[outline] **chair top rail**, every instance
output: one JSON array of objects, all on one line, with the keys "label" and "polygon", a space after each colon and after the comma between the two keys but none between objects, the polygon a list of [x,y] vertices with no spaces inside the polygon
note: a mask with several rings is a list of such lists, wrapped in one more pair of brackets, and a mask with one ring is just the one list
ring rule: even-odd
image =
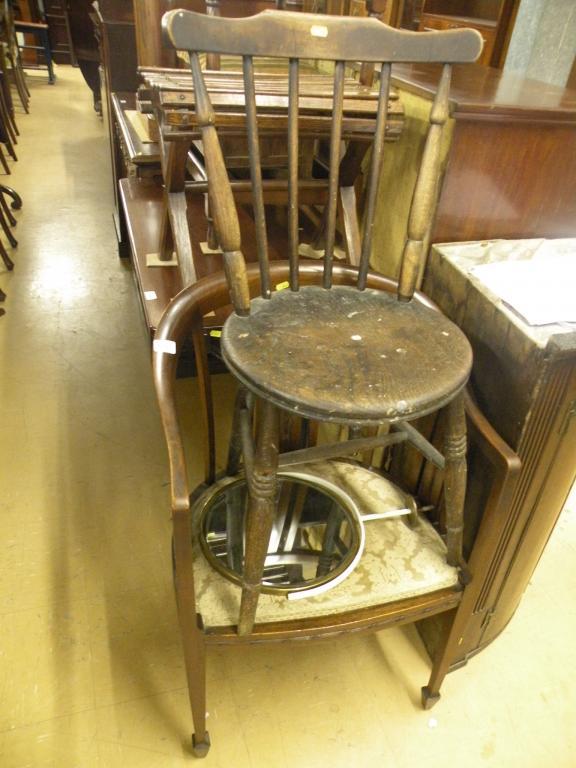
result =
[{"label": "chair top rail", "polygon": [[414,32],[389,27],[373,18],[325,16],[270,10],[264,11],[254,16],[236,19],[205,15],[183,10],[173,10],[164,15],[162,22],[164,38],[176,49],[235,55],[262,56],[277,58],[306,58],[316,60],[339,60],[373,62],[392,62],[463,63],[475,61],[481,52],[483,41],[478,31],[470,29],[424,32]]}]

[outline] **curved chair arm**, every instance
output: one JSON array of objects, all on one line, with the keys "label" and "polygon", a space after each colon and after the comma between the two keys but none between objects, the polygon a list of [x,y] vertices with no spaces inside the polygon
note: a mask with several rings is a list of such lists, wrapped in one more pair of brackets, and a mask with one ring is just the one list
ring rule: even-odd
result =
[{"label": "curved chair arm", "polygon": [[[465,393],[465,409],[467,415],[469,438],[473,440],[490,463],[494,468],[494,478],[485,504],[481,522],[476,537],[476,542],[483,539],[481,532],[491,529],[506,514],[506,510],[510,503],[518,481],[522,463],[520,458],[517,454],[496,431],[481,412],[468,387]],[[470,557],[468,574],[475,569],[475,562],[478,558],[482,559],[482,547],[475,546]]]},{"label": "curved chair arm", "polygon": [[522,465],[520,457],[505,441],[493,427],[481,411],[468,387],[465,393],[465,408],[470,428],[474,430],[475,440],[496,470],[498,475],[506,476],[507,482],[512,482],[518,475]]}]

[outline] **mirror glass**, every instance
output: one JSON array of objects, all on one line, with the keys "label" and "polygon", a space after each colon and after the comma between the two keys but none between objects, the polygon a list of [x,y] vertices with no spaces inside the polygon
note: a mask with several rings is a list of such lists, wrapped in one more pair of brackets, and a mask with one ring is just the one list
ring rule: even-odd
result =
[{"label": "mirror glass", "polygon": [[[264,591],[275,592],[299,591],[327,582],[343,571],[352,560],[360,544],[360,531],[357,517],[343,502],[308,480],[291,477],[279,477],[276,513],[269,542],[262,583]],[[245,540],[245,523],[248,495],[245,479],[237,479],[222,486],[212,497],[203,509],[201,525],[202,534],[201,541],[204,552],[214,567],[227,577],[238,583],[243,569]]]}]

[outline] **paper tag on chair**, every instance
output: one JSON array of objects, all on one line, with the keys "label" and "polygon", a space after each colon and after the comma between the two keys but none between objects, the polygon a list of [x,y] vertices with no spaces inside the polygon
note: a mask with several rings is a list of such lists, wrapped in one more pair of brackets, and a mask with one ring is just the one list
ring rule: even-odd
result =
[{"label": "paper tag on chair", "polygon": [[153,351],[155,352],[171,354],[176,354],[177,349],[175,341],[164,339],[155,339],[153,342]]}]

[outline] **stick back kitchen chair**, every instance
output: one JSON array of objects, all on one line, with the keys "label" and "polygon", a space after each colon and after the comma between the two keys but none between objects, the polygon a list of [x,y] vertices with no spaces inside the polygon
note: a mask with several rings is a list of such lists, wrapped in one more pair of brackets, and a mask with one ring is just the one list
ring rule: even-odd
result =
[{"label": "stick back kitchen chair", "polygon": [[[455,606],[465,570],[462,553],[463,508],[466,479],[466,434],[463,393],[472,364],[471,348],[460,330],[415,293],[438,180],[442,128],[447,119],[451,63],[475,61],[483,45],[476,31],[412,33],[391,29],[373,19],[332,17],[271,11],[237,21],[173,10],[163,18],[165,34],[173,46],[189,53],[194,82],[197,117],[203,143],[209,195],[233,309],[222,330],[222,355],[240,386],[225,485],[216,482],[190,504],[180,467],[173,479],[174,549],[177,600],[183,635],[195,732],[194,753],[204,755],[210,745],[205,725],[203,641],[210,635],[243,642],[310,636],[386,626],[404,606],[407,618],[425,603],[432,614]],[[401,273],[393,294],[369,270],[392,62],[440,62],[442,69],[408,221]],[[343,86],[347,60],[381,64],[378,114],[368,176],[360,264],[342,281],[333,260],[337,198],[341,151]],[[298,112],[299,60],[316,59],[333,61],[333,107],[324,259],[318,281],[304,281],[298,255],[298,143],[307,123]],[[284,290],[277,290],[268,259],[253,63],[257,55],[289,59],[288,156],[289,202],[288,280]],[[243,259],[237,213],[218,138],[218,128],[200,65],[199,52],[242,56],[255,228],[259,257],[258,290]],[[392,485],[377,491],[371,502],[353,500],[385,478],[353,460],[357,453],[406,441],[444,467],[445,546],[415,513],[410,501]],[[438,579],[426,580],[416,588],[390,595],[390,578],[381,567],[388,547],[400,546],[406,531],[418,531],[408,548],[416,558],[429,549],[444,551]],[[279,452],[280,430],[287,417],[341,425],[349,430],[349,441]],[[200,559],[189,545],[193,530],[199,540],[227,538],[228,568],[213,568],[214,579],[193,572]],[[446,415],[443,457],[413,426],[412,421],[442,409]],[[290,585],[294,557],[321,552],[310,585]],[[363,532],[363,517],[386,517],[386,512],[408,512],[409,525],[386,522],[378,526],[379,535],[391,536],[386,545]],[[437,699],[447,667],[446,655],[436,661],[423,699],[428,705]],[[272,559],[281,563],[288,586],[280,597],[268,575]],[[207,578],[200,592],[212,594],[212,605],[196,611],[194,579]],[[212,508],[216,521],[213,527],[194,529]],[[163,412],[165,428],[173,421],[169,412]],[[358,506],[371,506],[373,511],[361,514]],[[160,344],[159,355],[174,351]],[[309,547],[303,555],[295,541]],[[327,507],[321,520],[315,509]],[[307,487],[302,499],[297,484]],[[286,612],[285,597],[294,602]],[[284,552],[288,539],[295,548]]]}]

